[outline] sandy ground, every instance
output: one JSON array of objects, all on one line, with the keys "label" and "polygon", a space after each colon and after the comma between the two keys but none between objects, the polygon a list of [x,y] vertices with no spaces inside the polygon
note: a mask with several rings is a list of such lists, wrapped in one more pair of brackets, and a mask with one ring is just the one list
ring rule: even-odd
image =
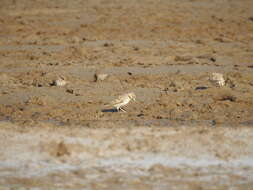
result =
[{"label": "sandy ground", "polygon": [[35,128],[18,126],[7,122],[0,122],[0,141],[1,145],[0,152],[0,185],[6,189],[52,189],[102,189],[111,190],[115,189],[140,190],[157,189],[161,190],[174,189],[238,189],[252,189],[253,183],[253,140],[252,128],[244,127],[226,127],[212,128],[203,126],[193,127],[186,126],[174,127],[137,127],[133,125],[113,126],[109,128],[89,128],[81,126],[57,126],[41,123]]},{"label": "sandy ground", "polygon": [[[219,189],[233,187],[237,189],[250,189],[253,180],[252,174],[253,93],[253,0],[203,0],[142,0],[89,0],[85,1],[41,0],[1,0],[0,7],[0,98],[1,144],[1,184],[4,189],[16,189],[20,187],[46,189],[50,188],[95,189],[166,189],[170,188],[190,189],[213,188]],[[104,105],[125,92],[136,92],[137,101],[126,106],[127,113],[117,113]],[[222,72],[227,84],[221,88],[216,87],[207,80],[212,72]],[[52,85],[54,80],[62,75],[68,83],[62,87]],[[95,81],[95,73],[105,73],[110,75],[104,81]]]}]

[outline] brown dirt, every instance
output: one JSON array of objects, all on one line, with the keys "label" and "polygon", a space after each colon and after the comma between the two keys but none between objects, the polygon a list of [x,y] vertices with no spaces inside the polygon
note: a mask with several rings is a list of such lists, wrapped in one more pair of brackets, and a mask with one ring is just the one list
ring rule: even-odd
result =
[{"label": "brown dirt", "polygon": [[[51,131],[47,127],[57,128],[57,132],[64,136],[79,125],[81,131],[101,133],[128,129],[128,127],[141,127],[137,134],[141,134],[155,127],[176,127],[168,130],[180,130],[179,126],[197,126],[201,129],[195,131],[190,127],[182,137],[176,134],[172,144],[181,151],[178,156],[186,157],[187,153],[178,142],[192,133],[194,142],[204,134],[206,129],[199,134],[203,126],[207,127],[218,126],[205,136],[214,138],[207,146],[207,157],[212,150],[212,143],[221,143],[225,148],[223,136],[217,136],[212,133],[227,132],[235,129],[222,129],[218,127],[241,127],[243,132],[252,134],[253,114],[253,0],[238,1],[234,0],[202,0],[162,0],[156,1],[116,0],[60,1],[2,0],[0,7],[0,120],[4,122],[4,130],[3,135],[12,135],[16,138],[23,129],[28,136],[41,132],[46,137],[51,136]],[[134,180],[133,176],[120,173],[112,173],[112,179],[105,174],[98,185],[93,181],[86,181],[89,185],[88,189],[107,189],[103,186],[114,184],[113,188],[141,189],[158,188],[153,186],[157,178],[152,178],[153,173],[167,173],[174,172],[185,181],[186,186],[175,180],[170,183],[183,188],[194,189],[203,188],[205,184],[200,180],[187,181],[187,168],[164,166],[159,164],[148,171],[148,175]],[[45,178],[29,180],[14,175],[6,181],[0,181],[2,185],[14,183],[21,184],[32,184],[43,189],[52,186],[57,179],[66,187],[64,178],[79,179],[87,175],[88,171],[79,170],[72,174],[68,173],[57,176],[49,172]],[[72,149],[86,153],[99,155],[99,149],[95,149],[96,154],[92,152],[91,148],[67,143],[57,136],[55,141],[50,141],[40,146],[52,157],[66,158],[72,155]],[[104,105],[117,96],[130,91],[136,92],[137,102],[126,106],[127,113],[112,112]],[[130,147],[130,143],[122,144],[124,150],[122,154],[128,157],[129,152],[142,151],[146,153],[154,151],[164,152],[148,144],[156,134],[150,133],[145,139]],[[211,72],[222,72],[227,84],[221,88],[215,87],[207,80]],[[216,157],[222,160],[231,158],[241,148],[233,142],[229,151],[215,152]],[[235,175],[231,178],[231,172],[224,164],[222,172],[226,170],[229,180],[235,181],[239,178],[240,183],[230,183],[241,189],[245,189],[249,180],[244,183],[240,176]],[[63,87],[52,86],[53,80],[63,75],[69,83]],[[20,150],[9,152],[8,149],[21,141],[10,141],[3,150],[2,155],[17,154]],[[95,73],[106,73],[110,76],[102,81],[95,81],[94,77]],[[96,168],[88,168],[92,175],[102,175],[100,169],[96,164]],[[207,184],[221,184],[222,179],[214,177]],[[109,150],[121,148],[116,143],[111,147],[102,147]],[[227,188],[227,184],[218,186],[218,189]],[[201,146],[194,149],[196,155],[200,150]],[[97,135],[94,139],[105,141]],[[208,169],[212,174],[217,168]],[[159,189],[167,189],[167,183]],[[161,141],[157,146],[165,146]],[[167,129],[162,129],[165,136]],[[241,136],[238,141],[243,141]],[[143,183],[146,179],[149,183]]]}]

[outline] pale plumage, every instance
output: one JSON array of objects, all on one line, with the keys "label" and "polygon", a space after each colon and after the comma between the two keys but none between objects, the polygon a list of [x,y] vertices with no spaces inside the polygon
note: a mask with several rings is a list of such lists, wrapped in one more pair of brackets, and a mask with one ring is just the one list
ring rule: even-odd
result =
[{"label": "pale plumage", "polygon": [[222,74],[220,73],[212,73],[211,78],[210,76],[210,81],[215,85],[221,87],[225,85],[225,81]]},{"label": "pale plumage", "polygon": [[110,105],[114,106],[117,110],[117,111],[121,111],[119,110],[126,112],[122,107],[127,104],[132,100],[136,101],[135,100],[136,96],[133,92],[129,93],[128,93],[120,96],[116,99],[111,102]]},{"label": "pale plumage", "polygon": [[67,82],[64,77],[60,76],[59,75],[58,79],[53,81],[53,85],[58,86],[64,86],[68,83]]}]

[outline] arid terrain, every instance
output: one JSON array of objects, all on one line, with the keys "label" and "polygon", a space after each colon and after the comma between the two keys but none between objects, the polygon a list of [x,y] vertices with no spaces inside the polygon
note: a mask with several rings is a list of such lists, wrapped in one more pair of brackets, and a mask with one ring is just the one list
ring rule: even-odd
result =
[{"label": "arid terrain", "polygon": [[[0,190],[29,189],[130,189],[159,189],[252,189],[253,185],[253,33],[253,0],[243,0],[122,0],[1,0],[0,5],[0,132]],[[118,96],[128,92],[135,92],[137,99],[124,107],[128,112],[117,112],[105,105]],[[213,72],[223,73],[225,86],[217,88],[209,79]],[[54,81],[62,77],[68,83],[63,86],[56,86]],[[95,80],[97,74],[109,74],[104,80]]]}]

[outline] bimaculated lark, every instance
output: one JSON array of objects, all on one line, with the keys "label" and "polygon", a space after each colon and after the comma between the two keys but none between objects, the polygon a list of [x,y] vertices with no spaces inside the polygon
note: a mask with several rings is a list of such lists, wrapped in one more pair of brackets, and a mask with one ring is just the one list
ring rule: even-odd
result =
[{"label": "bimaculated lark", "polygon": [[122,108],[122,107],[126,105],[132,100],[136,101],[134,100],[136,100],[136,95],[132,92],[128,93],[127,93],[118,97],[118,98],[109,103],[109,105],[115,106],[114,107],[117,109],[118,113],[121,109],[121,111],[125,112],[127,111]]},{"label": "bimaculated lark", "polygon": [[68,83],[67,82],[63,76],[58,76],[58,79],[53,81],[53,84],[51,85],[58,86],[64,86]]},{"label": "bimaculated lark", "polygon": [[221,87],[225,85],[225,81],[222,74],[220,73],[212,73],[211,78],[210,76],[210,81],[216,86]]}]

